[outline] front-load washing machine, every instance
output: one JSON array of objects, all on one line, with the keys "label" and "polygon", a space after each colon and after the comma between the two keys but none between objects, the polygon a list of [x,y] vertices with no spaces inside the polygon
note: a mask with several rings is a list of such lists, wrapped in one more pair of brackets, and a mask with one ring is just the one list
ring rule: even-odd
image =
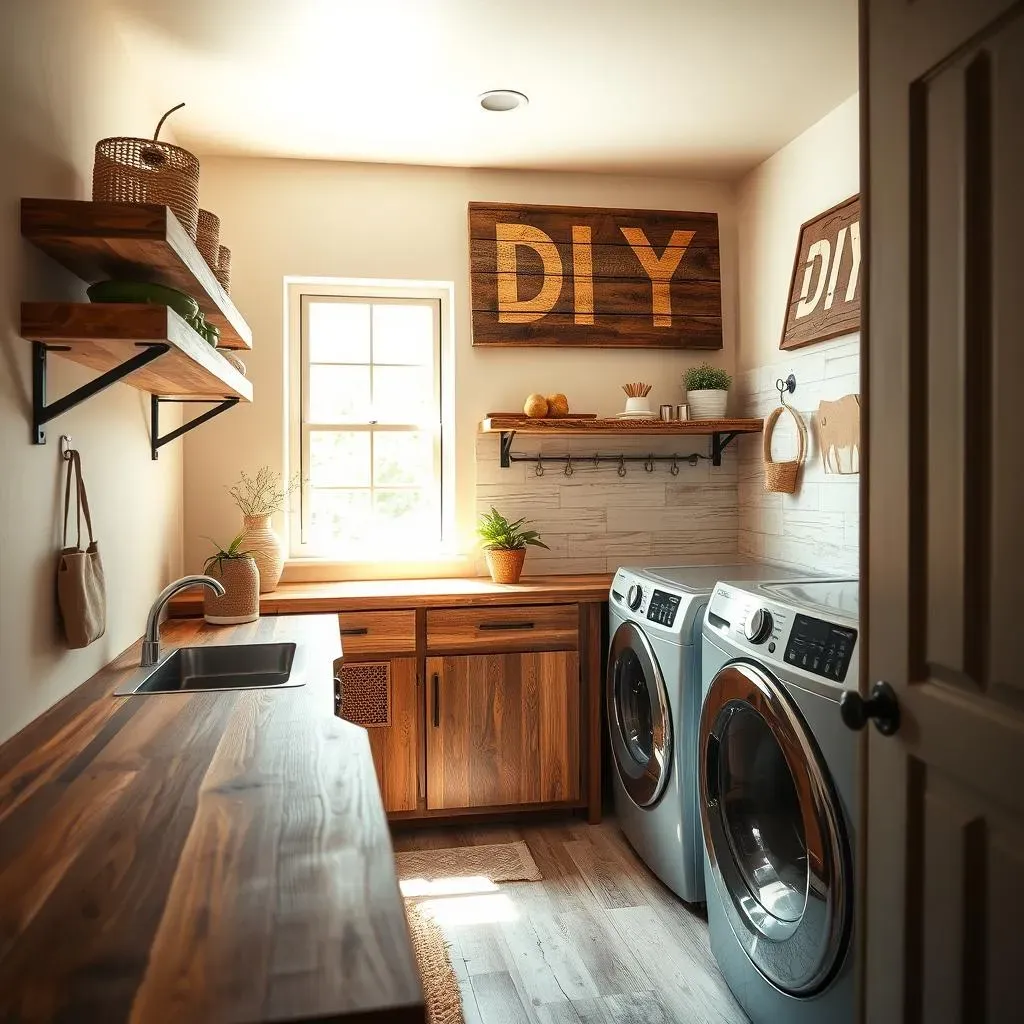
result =
[{"label": "front-load washing machine", "polygon": [[785,570],[769,565],[749,563],[732,565],[618,569],[610,591],[610,646],[606,684],[606,703],[613,760],[615,805],[618,822],[631,846],[663,882],[686,901],[704,901],[704,877],[696,789],[696,741],[701,692],[700,647],[701,620],[710,593],[719,578],[776,579],[785,577]]},{"label": "front-load washing machine", "polygon": [[758,583],[718,583],[707,607],[703,631],[704,694],[698,738],[699,792],[711,948],[733,993],[754,1024],[852,1024],[855,1017],[854,958],[855,823],[857,819],[856,737],[842,722],[838,703],[845,688],[858,686],[858,584],[856,580],[819,580]]}]

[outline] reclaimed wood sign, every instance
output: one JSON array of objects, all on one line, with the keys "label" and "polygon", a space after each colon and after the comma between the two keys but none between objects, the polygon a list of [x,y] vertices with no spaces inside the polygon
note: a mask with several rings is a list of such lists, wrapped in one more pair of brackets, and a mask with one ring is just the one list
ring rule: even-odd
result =
[{"label": "reclaimed wood sign", "polygon": [[635,347],[718,349],[722,347],[721,293],[718,220],[716,213],[700,213],[469,203],[473,345],[512,346]]},{"label": "reclaimed wood sign", "polygon": [[861,248],[859,196],[855,196],[805,223],[801,227],[780,348],[792,349],[859,330],[861,297]]}]

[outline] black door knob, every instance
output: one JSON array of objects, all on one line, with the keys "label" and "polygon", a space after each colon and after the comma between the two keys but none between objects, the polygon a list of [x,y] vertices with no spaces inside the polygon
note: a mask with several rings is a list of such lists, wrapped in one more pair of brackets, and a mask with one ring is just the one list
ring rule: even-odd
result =
[{"label": "black door knob", "polygon": [[895,692],[887,682],[876,682],[868,699],[864,700],[858,692],[850,690],[843,693],[840,699],[840,714],[845,725],[853,730],[861,730],[869,719],[873,720],[876,727],[881,734],[888,736],[897,732],[900,724],[899,704]]}]

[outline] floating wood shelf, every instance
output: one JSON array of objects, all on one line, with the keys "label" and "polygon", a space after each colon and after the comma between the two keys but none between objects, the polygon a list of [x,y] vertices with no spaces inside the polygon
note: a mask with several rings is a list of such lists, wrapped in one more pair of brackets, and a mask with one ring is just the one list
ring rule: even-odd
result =
[{"label": "floating wood shelf", "polygon": [[253,333],[200,254],[194,242],[169,208],[158,205],[27,198],[21,201],[21,230],[24,237],[88,283],[109,279],[145,281],[174,287],[197,299],[207,321],[221,329],[220,345],[226,348],[251,349]]},{"label": "floating wood shelf", "polygon": [[560,436],[602,435],[635,436],[710,436],[712,440],[712,461],[715,466],[720,466],[722,452],[738,434],[759,433],[763,430],[763,419],[757,418],[671,421],[653,420],[630,420],[614,418],[562,418],[538,419],[515,415],[496,415],[483,419],[480,430],[484,433],[496,433],[500,435],[501,467],[508,468],[511,464],[511,444],[516,434]]}]

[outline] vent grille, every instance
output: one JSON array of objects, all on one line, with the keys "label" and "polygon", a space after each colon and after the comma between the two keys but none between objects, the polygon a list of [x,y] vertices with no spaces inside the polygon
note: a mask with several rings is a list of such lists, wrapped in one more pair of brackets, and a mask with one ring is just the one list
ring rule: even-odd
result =
[{"label": "vent grille", "polygon": [[391,726],[391,691],[390,662],[343,664],[340,674],[341,684],[341,701],[340,716],[358,725],[369,728]]}]

